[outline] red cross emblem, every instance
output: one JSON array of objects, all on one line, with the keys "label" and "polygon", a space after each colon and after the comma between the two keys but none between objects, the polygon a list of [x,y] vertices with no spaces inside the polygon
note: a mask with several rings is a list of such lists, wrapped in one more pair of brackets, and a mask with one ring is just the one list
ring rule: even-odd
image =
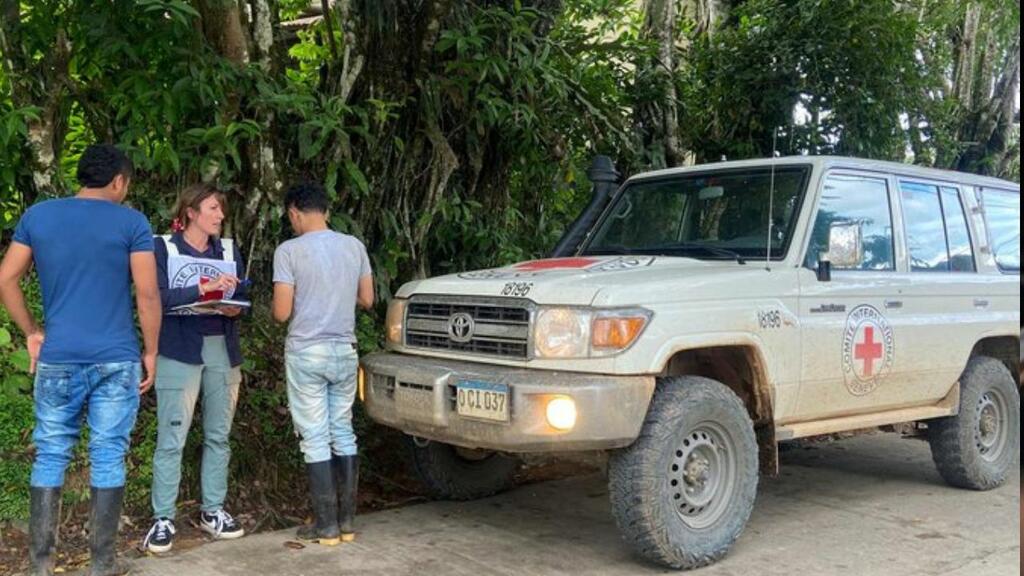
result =
[{"label": "red cross emblem", "polygon": [[867,377],[873,376],[875,372],[875,362],[883,358],[883,345],[879,342],[875,342],[875,327],[870,325],[865,327],[864,332],[864,341],[855,345],[854,358],[864,362],[864,369],[863,374]]},{"label": "red cross emblem", "polygon": [[516,265],[515,268],[520,271],[533,272],[560,269],[582,269],[592,265],[597,264],[600,260],[589,258],[559,258],[553,259],[534,261]]},{"label": "red cross emblem", "polygon": [[895,355],[896,335],[887,318],[871,305],[863,305],[855,308],[847,318],[847,326],[843,333],[843,371],[847,388],[854,396],[863,396],[871,393],[879,387],[892,367]]}]

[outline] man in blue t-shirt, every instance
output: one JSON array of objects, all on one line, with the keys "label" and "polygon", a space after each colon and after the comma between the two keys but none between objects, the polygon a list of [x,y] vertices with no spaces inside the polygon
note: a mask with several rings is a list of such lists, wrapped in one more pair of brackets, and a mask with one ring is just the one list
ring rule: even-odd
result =
[{"label": "man in blue t-shirt", "polygon": [[[0,267],[0,300],[26,337],[35,379],[34,390],[36,424],[33,435],[36,451],[31,480],[30,556],[33,575],[53,574],[61,487],[79,435],[84,413],[88,415],[91,473],[90,545],[93,575],[121,574],[116,561],[116,538],[125,482],[125,460],[141,397],[154,381],[161,310],[151,228],[143,214],[121,205],[126,197],[133,169],[125,153],[110,145],[93,145],[83,153],[76,172],[82,190],[75,197],[45,201],[30,207],[23,215]],[[42,291],[45,333],[28,310],[19,283],[34,263]],[[133,283],[145,348],[141,356],[133,316],[131,288]]]}]

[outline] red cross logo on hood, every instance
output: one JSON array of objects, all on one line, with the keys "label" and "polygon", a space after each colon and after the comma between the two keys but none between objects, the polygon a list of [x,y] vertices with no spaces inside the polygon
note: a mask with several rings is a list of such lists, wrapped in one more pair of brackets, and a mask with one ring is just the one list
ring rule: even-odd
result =
[{"label": "red cross logo on hood", "polygon": [[561,269],[582,269],[591,266],[600,262],[600,260],[589,258],[558,258],[556,259],[551,259],[534,261],[516,265],[514,268],[520,271],[532,272]]}]

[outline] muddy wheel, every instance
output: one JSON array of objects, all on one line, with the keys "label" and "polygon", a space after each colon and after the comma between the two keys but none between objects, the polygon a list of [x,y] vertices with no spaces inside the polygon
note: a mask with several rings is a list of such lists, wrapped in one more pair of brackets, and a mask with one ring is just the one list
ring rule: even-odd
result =
[{"label": "muddy wheel", "polygon": [[1020,442],[1020,403],[1018,390],[1011,373],[1001,361],[987,357],[975,357],[970,362],[961,379],[961,396],[960,413],[956,416],[929,421],[929,439],[934,461],[940,474],[947,483],[956,487],[974,490],[990,490],[1005,484],[1010,469],[1018,455]]},{"label": "muddy wheel", "polygon": [[452,445],[407,437],[407,442],[411,455],[413,466],[419,478],[432,496],[439,499],[465,501],[486,497],[511,489],[514,484],[514,475],[522,463],[518,458],[495,452],[463,449]]},{"label": "muddy wheel", "polygon": [[752,422],[742,401],[727,387],[715,381],[698,377],[681,377],[660,380],[639,439],[635,444],[614,454],[609,463],[610,491],[613,513],[624,538],[644,558],[661,565],[678,569],[692,569],[712,564],[726,555],[747,524],[755,501],[759,477],[758,448]]}]

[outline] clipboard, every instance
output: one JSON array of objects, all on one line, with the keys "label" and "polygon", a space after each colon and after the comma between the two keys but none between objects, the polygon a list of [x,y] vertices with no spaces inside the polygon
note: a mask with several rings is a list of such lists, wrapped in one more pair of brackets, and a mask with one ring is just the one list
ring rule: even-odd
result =
[{"label": "clipboard", "polygon": [[244,309],[250,309],[252,305],[249,301],[226,299],[218,299],[216,300],[200,301],[175,307],[170,310],[175,311],[189,310],[197,314],[221,314],[220,308],[231,307],[236,307]]}]

